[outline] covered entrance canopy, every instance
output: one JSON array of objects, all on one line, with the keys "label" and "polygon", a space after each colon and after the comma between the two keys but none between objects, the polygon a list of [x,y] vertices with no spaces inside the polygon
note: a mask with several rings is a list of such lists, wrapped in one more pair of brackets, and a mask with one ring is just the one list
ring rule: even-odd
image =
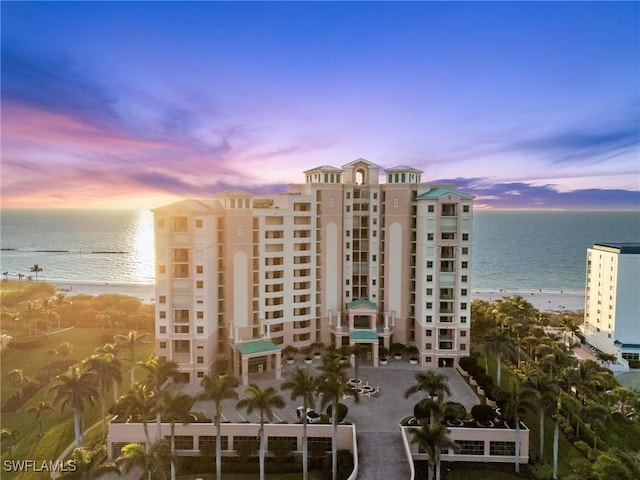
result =
[{"label": "covered entrance canopy", "polygon": [[236,376],[241,376],[243,385],[248,385],[249,363],[255,364],[257,368],[256,372],[275,370],[275,379],[281,379],[281,351],[279,347],[269,340],[265,339],[260,339],[234,343],[234,372]]}]

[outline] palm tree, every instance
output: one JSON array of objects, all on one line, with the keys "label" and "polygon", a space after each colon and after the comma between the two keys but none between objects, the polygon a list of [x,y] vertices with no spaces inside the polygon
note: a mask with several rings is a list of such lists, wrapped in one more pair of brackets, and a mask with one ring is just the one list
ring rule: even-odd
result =
[{"label": "palm tree", "polygon": [[113,463],[102,463],[106,457],[106,446],[103,446],[93,449],[82,447],[75,448],[71,454],[71,458],[65,471],[57,478],[63,480],[95,480],[107,473],[115,473],[120,474],[120,469]]},{"label": "palm tree", "polygon": [[106,392],[115,384],[119,384],[122,380],[120,364],[119,360],[114,357],[113,354],[105,354],[101,355],[93,355],[85,360],[85,364],[90,372],[95,372],[100,390],[100,398],[102,421],[102,437],[106,438]]},{"label": "palm tree", "polygon": [[494,353],[496,356],[496,383],[499,387],[501,384],[501,358],[502,354],[511,355],[515,354],[516,347],[511,337],[507,331],[503,329],[495,329],[488,333],[485,338],[485,344],[488,352]]},{"label": "palm tree", "polygon": [[127,360],[131,363],[131,368],[130,372],[131,376],[131,385],[135,384],[134,383],[135,368],[137,363],[135,354],[137,349],[143,345],[149,343],[147,339],[149,334],[138,334],[135,330],[131,330],[127,335],[115,335],[116,347],[120,349],[127,350],[129,353],[129,357]]},{"label": "palm tree", "polygon": [[79,367],[76,365],[70,368],[67,372],[56,377],[57,383],[50,389],[56,393],[53,402],[54,407],[62,400],[61,409],[63,412],[67,404],[72,409],[74,417],[74,429],[76,446],[80,447],[83,445],[82,426],[82,416],[85,404],[88,403],[93,404],[98,394],[96,389],[97,383],[95,372],[86,372],[82,373]]},{"label": "palm tree", "polygon": [[362,346],[362,344],[356,343],[350,347],[348,351],[350,355],[354,355],[354,378],[359,380],[358,372],[360,360],[365,360],[368,350]]},{"label": "palm tree", "polygon": [[36,405],[32,405],[27,408],[27,413],[35,413],[36,419],[37,424],[38,422],[39,430],[39,437],[42,437],[44,435],[42,425],[42,413],[47,410],[52,410],[52,407],[50,403],[41,401]]},{"label": "palm tree", "polygon": [[138,422],[142,423],[145,436],[147,450],[151,445],[147,423],[149,419],[155,415],[158,409],[156,397],[152,391],[143,384],[137,383],[110,408],[109,412],[128,421]]},{"label": "palm tree", "polygon": [[429,397],[433,399],[438,398],[442,400],[445,394],[450,395],[451,393],[446,375],[437,372],[432,370],[427,371],[415,374],[416,384],[412,386],[405,392],[404,397],[407,398],[411,395],[418,392],[426,392]]},{"label": "palm tree", "polygon": [[539,428],[540,432],[539,445],[539,459],[543,460],[544,444],[544,433],[545,417],[546,413],[554,413],[556,409],[557,399],[560,391],[560,387],[557,379],[555,379],[548,375],[541,373],[542,374],[528,376],[527,383],[538,392],[538,398],[537,407],[539,419]]},{"label": "palm tree", "polygon": [[[164,358],[158,358],[152,353],[145,362],[137,362],[147,372],[147,376],[144,382],[154,393],[156,398],[160,398],[162,392],[166,387],[168,380],[177,380],[180,376],[177,363],[173,361],[168,361]],[[156,416],[157,432],[156,440],[161,438],[161,425],[160,412],[158,411]]]},{"label": "palm tree", "polygon": [[[346,370],[349,364],[341,361],[339,352],[334,349],[328,351],[323,358],[323,364],[320,368],[322,373],[318,378],[318,390],[322,395],[322,409],[330,405],[333,413],[332,418],[332,479],[336,480],[337,476],[337,421],[338,403],[346,392],[347,378]],[[356,402],[360,401],[356,391],[349,390],[349,393],[353,394]]]},{"label": "palm tree", "polygon": [[237,399],[238,396],[231,378],[225,375],[213,379],[208,376],[204,377],[201,384],[204,390],[200,397],[202,399],[213,400],[215,405],[215,415],[214,419],[216,428],[216,479],[221,480],[221,429],[222,401],[229,399]]},{"label": "palm tree", "polygon": [[269,387],[262,391],[256,384],[250,384],[245,391],[247,396],[238,402],[237,408],[246,409],[247,413],[250,414],[257,410],[259,412],[260,422],[259,434],[260,440],[259,463],[260,461],[260,479],[264,480],[265,476],[264,468],[265,452],[265,447],[264,428],[265,418],[271,421],[273,418],[273,408],[284,408],[285,402],[274,387]]},{"label": "palm tree", "polygon": [[308,452],[307,429],[307,417],[306,412],[309,407],[315,406],[315,398],[317,387],[317,380],[310,374],[309,370],[298,367],[293,373],[290,379],[281,385],[281,390],[291,390],[291,400],[301,397],[303,402],[303,413],[302,417],[303,425],[303,452],[302,456],[303,464],[303,480],[307,480],[308,476]]},{"label": "palm tree", "polygon": [[0,435],[0,439],[3,443],[6,442],[8,443],[8,454],[11,459],[12,453],[12,449],[16,442],[19,435],[19,431],[5,428],[2,428]]},{"label": "palm tree", "polygon": [[116,461],[116,465],[121,466],[124,474],[129,473],[132,469],[137,468],[141,469],[143,474],[150,480],[154,479],[159,480],[167,480],[167,467],[171,460],[171,456],[169,443],[165,439],[154,442],[147,450],[143,445],[136,443],[131,443],[122,447],[122,455]]},{"label": "palm tree", "polygon": [[165,392],[162,398],[161,409],[165,419],[170,422],[170,437],[171,465],[171,480],[175,480],[176,476],[175,457],[175,424],[177,421],[186,425],[197,418],[191,410],[195,400],[189,395],[182,392],[173,393]]},{"label": "palm tree", "polygon": [[520,417],[529,412],[535,412],[537,408],[537,403],[539,395],[530,385],[522,384],[515,378],[509,391],[502,391],[499,395],[500,399],[499,401],[505,418],[512,421],[515,425],[516,435],[515,468],[515,472],[519,474],[520,468],[520,450],[521,446],[520,437]]},{"label": "palm tree", "polygon": [[434,478],[432,474],[435,466],[435,479],[440,480],[440,474],[441,452],[445,449],[457,447],[453,440],[449,437],[449,431],[445,426],[438,422],[433,425],[429,425],[425,420],[421,420],[421,427],[408,429],[413,435],[411,442],[419,445],[420,449],[427,453],[429,469],[428,474],[428,479]]},{"label": "palm tree", "polygon": [[38,281],[38,273],[43,271],[43,270],[38,264],[34,264],[30,269],[31,272],[35,273],[36,281]]}]

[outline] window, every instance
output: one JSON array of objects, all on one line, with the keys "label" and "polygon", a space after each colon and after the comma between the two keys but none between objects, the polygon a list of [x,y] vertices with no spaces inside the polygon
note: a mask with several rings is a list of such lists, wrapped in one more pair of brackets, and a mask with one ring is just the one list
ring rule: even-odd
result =
[{"label": "window", "polygon": [[166,272],[166,266],[164,265],[159,265],[158,268],[158,273],[161,274],[165,274]]},{"label": "window", "polygon": [[467,255],[468,253],[468,247],[462,247],[462,253],[463,255]]},{"label": "window", "polygon": [[433,276],[431,275],[427,275],[426,280],[429,282],[433,281]]},{"label": "window", "polygon": [[462,275],[461,278],[461,282],[462,282],[466,283],[468,280],[468,276],[466,275]]},{"label": "window", "polygon": [[159,311],[159,318],[162,319],[166,319],[166,311]]},{"label": "window", "polygon": [[239,224],[238,226],[237,224],[237,236],[243,236],[244,230],[244,226],[243,224]]},{"label": "window", "polygon": [[459,440],[455,443],[457,443],[459,449],[457,453],[461,455],[484,455],[484,440]]},{"label": "window", "polygon": [[432,343],[426,343],[425,345],[425,349],[427,350],[431,350],[432,348]]},{"label": "window", "polygon": [[203,326],[197,326],[197,334],[202,334],[204,333],[204,329]]},{"label": "window", "polygon": [[426,321],[427,323],[431,323],[432,321],[432,317],[431,315],[427,315],[426,317]]},{"label": "window", "polygon": [[190,330],[189,326],[187,325],[178,325],[174,326],[174,333],[179,334],[189,334]]},{"label": "window", "polygon": [[160,294],[158,302],[161,304],[166,304],[166,297],[167,296],[161,295]]},{"label": "window", "polygon": [[467,303],[463,302],[462,304],[461,302],[461,310],[466,310],[467,308]]},{"label": "window", "polygon": [[196,268],[196,273],[201,274],[203,273],[203,267],[204,269],[203,265],[197,265]]},{"label": "window", "polygon": [[466,344],[460,344],[460,350],[462,351],[466,351]]},{"label": "window", "polygon": [[372,261],[375,262],[377,261],[377,256],[378,255],[374,254],[372,256]]},{"label": "window", "polygon": [[196,219],[195,222],[195,227],[198,228],[202,228],[203,226],[203,220],[201,219]]},{"label": "window", "polygon": [[204,317],[204,312],[202,311],[197,311],[196,314],[196,318],[199,319],[203,319]]},{"label": "window", "polygon": [[463,233],[462,236],[462,240],[464,241],[468,241],[469,239],[469,234],[467,233]]},{"label": "window", "polygon": [[426,304],[426,308],[428,309],[432,309],[433,307],[433,306],[432,302],[427,302]]},{"label": "window", "polygon": [[159,329],[159,333],[162,334],[166,334],[166,326],[160,326]]},{"label": "window", "polygon": [[425,331],[425,334],[427,337],[431,337],[433,332],[431,329],[429,329]]},{"label": "window", "polygon": [[175,443],[175,448],[178,450],[192,450],[194,447],[193,437],[189,435],[174,435]]},{"label": "window", "polygon": [[[216,436],[199,436],[199,446],[201,451],[214,452],[216,447]],[[228,450],[228,436],[221,436],[221,450]]]},{"label": "window", "polygon": [[441,235],[441,239],[444,240],[455,240],[455,232],[442,232]]},{"label": "window", "polygon": [[427,268],[433,268],[433,261],[427,261]]},{"label": "window", "polygon": [[163,219],[159,219],[157,223],[157,224],[159,228],[164,228],[165,226],[165,220]]},{"label": "window", "polygon": [[179,278],[185,278],[189,276],[189,265],[187,264],[174,264],[173,267],[173,273],[174,277]]},{"label": "window", "polygon": [[399,198],[397,197],[393,197],[393,208],[399,208]]},{"label": "window", "polygon": [[202,371],[198,371],[197,374],[197,378],[204,378],[204,372]]},{"label": "window", "polygon": [[462,337],[466,337],[466,335],[467,331],[465,330],[461,330],[460,332],[460,336]]},{"label": "window", "polygon": [[429,241],[433,241],[434,239],[434,234],[432,233],[428,233],[427,236],[427,240]]},{"label": "window", "polygon": [[467,317],[465,316],[461,316],[461,323],[467,323]]},{"label": "window", "polygon": [[159,342],[159,348],[162,349],[166,349],[167,345],[167,342],[166,341],[163,341]]},{"label": "window", "polygon": [[203,284],[204,282],[200,280],[196,281],[196,288],[201,289],[203,288]]},{"label": "window", "polygon": [[461,264],[461,268],[466,268],[464,269],[468,268],[468,262],[466,261],[462,261]]},{"label": "window", "polygon": [[433,289],[431,288],[427,288],[426,291],[426,295],[432,295],[433,293]]},{"label": "window", "polygon": [[175,232],[187,232],[187,217],[173,217],[172,220],[172,231]]},{"label": "window", "polygon": [[204,357],[202,356],[197,356],[197,364],[203,364],[204,362]]},{"label": "window", "polygon": [[463,213],[469,213],[470,209],[469,210],[469,205],[463,205]]},{"label": "window", "polygon": [[515,442],[499,441],[490,441],[490,456],[515,456]]},{"label": "window", "polygon": [[434,213],[435,209],[434,205],[429,205],[428,208],[428,212],[430,213]]},{"label": "window", "polygon": [[468,290],[466,289],[461,289],[461,296],[466,296],[468,293],[467,294]]}]

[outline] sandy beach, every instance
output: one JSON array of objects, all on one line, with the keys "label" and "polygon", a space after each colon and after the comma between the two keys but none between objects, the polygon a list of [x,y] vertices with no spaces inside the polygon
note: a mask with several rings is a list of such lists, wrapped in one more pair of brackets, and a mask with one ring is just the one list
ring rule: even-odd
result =
[{"label": "sandy beach", "polygon": [[540,290],[536,291],[526,290],[528,291],[512,289],[498,291],[472,291],[472,298],[488,301],[494,301],[500,298],[520,295],[522,297],[540,311],[550,312],[565,311],[580,311],[584,310],[584,292],[566,291]]},{"label": "sandy beach", "polygon": [[[476,291],[472,292],[472,298],[489,301],[493,301],[503,297],[519,295],[529,302],[541,311],[576,311],[584,309],[584,294],[580,292],[556,291],[524,291],[512,290]],[[155,288],[153,284],[78,282],[53,282],[60,292],[69,295],[81,293],[92,295],[97,295],[111,293],[118,293],[132,296],[138,298],[145,303],[154,303]]]},{"label": "sandy beach", "polygon": [[53,282],[59,292],[67,295],[82,294],[92,295],[111,294],[115,293],[127,295],[135,297],[139,299],[144,303],[153,303],[155,300],[155,284],[115,283],[107,282],[103,283],[93,282],[69,282],[55,281]]}]

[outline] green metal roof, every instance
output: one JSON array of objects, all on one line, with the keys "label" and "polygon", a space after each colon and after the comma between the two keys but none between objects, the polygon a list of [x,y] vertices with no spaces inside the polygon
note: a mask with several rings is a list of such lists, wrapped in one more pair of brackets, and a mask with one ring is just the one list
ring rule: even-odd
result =
[{"label": "green metal roof", "polygon": [[360,305],[364,305],[372,309],[377,310],[377,304],[363,298],[359,298],[347,304],[347,309],[351,309],[360,306]]},{"label": "green metal roof", "polygon": [[254,340],[235,344],[236,349],[243,355],[247,355],[259,353],[265,353],[274,351],[279,350],[279,347],[270,341],[268,340]]},{"label": "green metal roof", "polygon": [[430,190],[418,196],[417,198],[422,199],[436,199],[441,197],[447,194],[452,194],[457,196],[463,199],[472,199],[474,196],[453,189],[447,188],[438,187]]},{"label": "green metal roof", "polygon": [[377,334],[370,330],[352,330],[350,333],[350,340],[360,340],[377,341],[378,339]]}]

